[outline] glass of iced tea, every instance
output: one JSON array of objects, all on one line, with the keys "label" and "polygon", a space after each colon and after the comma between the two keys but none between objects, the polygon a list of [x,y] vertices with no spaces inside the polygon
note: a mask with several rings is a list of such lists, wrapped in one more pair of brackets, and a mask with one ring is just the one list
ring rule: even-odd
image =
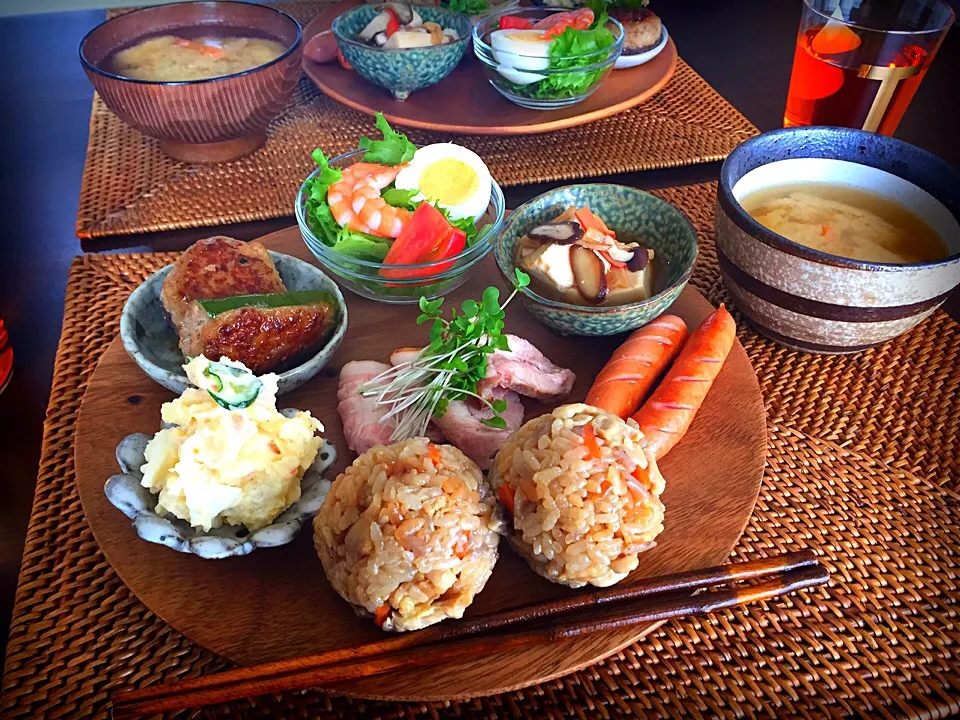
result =
[{"label": "glass of iced tea", "polygon": [[805,0],[784,118],[784,126],[826,125],[858,128],[887,135],[893,134],[956,16],[944,0]]}]

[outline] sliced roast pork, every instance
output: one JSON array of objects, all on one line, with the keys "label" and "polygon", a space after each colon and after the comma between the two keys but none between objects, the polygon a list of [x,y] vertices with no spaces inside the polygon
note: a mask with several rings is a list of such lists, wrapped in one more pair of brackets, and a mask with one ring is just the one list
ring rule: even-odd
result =
[{"label": "sliced roast pork", "polygon": [[493,414],[488,407],[465,401],[451,401],[444,415],[434,419],[434,423],[441,429],[449,442],[458,448],[484,470],[489,469],[496,453],[509,436],[519,429],[523,421],[524,409],[518,395],[511,391],[494,389],[490,400],[501,399],[507,401],[507,407],[501,415],[507,424],[503,430],[487,426],[482,421],[490,418]]},{"label": "sliced roast pork", "polygon": [[556,365],[547,358],[529,341],[514,335],[506,335],[510,347],[509,351],[496,351],[487,357],[486,377],[477,384],[477,392],[489,400],[494,387],[508,389],[525,396],[540,400],[558,399],[569,395],[575,382],[575,374],[569,370]]},{"label": "sliced roast pork", "polygon": [[362,396],[359,391],[359,387],[391,367],[387,364],[374,361],[352,361],[345,364],[340,372],[338,391],[338,412],[341,418],[346,443],[349,448],[359,454],[365,452],[375,446],[390,444],[394,427],[381,419],[388,408],[376,406],[375,399]]}]

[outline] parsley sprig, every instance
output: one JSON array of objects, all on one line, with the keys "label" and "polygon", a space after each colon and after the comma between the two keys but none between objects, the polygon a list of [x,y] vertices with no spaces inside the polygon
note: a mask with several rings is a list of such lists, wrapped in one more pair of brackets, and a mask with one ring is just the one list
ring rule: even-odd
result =
[{"label": "parsley sprig", "polygon": [[443,317],[443,297],[431,301],[421,297],[418,325],[432,322],[429,343],[414,360],[399,364],[375,377],[360,387],[361,395],[375,398],[376,403],[390,408],[382,420],[396,424],[391,440],[396,441],[424,435],[431,418],[443,416],[451,401],[474,398],[491,411],[492,416],[481,421],[487,426],[502,429],[507,426],[502,414],[508,405],[502,398],[489,402],[477,393],[477,383],[486,376],[487,357],[496,350],[509,351],[507,337],[502,334],[506,307],[520,289],[530,284],[530,277],[517,268],[515,275],[513,291],[502,304],[497,287],[488,287],[483,293],[480,301],[465,300],[459,310],[451,307],[449,320]]}]

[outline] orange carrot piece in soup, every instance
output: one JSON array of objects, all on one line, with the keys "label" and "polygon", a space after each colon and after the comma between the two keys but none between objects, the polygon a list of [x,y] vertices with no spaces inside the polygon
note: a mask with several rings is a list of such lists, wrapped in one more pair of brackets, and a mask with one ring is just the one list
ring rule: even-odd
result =
[{"label": "orange carrot piece in soup", "polygon": [[679,352],[687,335],[687,327],[681,318],[666,314],[637,330],[616,350],[597,377],[586,398],[585,403],[605,410],[625,419],[635,412],[657,379]]},{"label": "orange carrot piece in soup", "polygon": [[736,339],[736,325],[729,313],[722,304],[719,309],[709,316],[693,333],[656,391],[633,417],[639,425],[654,456],[659,459],[666,455],[686,433],[718,374]]}]

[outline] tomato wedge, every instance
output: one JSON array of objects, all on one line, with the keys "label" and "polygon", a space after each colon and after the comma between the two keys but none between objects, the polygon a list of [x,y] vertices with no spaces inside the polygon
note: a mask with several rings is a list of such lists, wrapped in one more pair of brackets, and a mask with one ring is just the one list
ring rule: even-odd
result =
[{"label": "tomato wedge", "polygon": [[527,19],[522,17],[506,15],[500,18],[499,23],[499,29],[533,29],[533,24]]},{"label": "tomato wedge", "polygon": [[[414,212],[410,219],[403,228],[401,233],[393,243],[384,260],[384,265],[405,265],[435,262],[458,254],[464,250],[466,245],[466,233],[452,226],[441,212],[431,204],[423,202]],[[455,263],[451,261],[429,269],[404,269],[383,267],[380,271],[381,276],[394,279],[406,279],[431,276],[449,269]]]}]

